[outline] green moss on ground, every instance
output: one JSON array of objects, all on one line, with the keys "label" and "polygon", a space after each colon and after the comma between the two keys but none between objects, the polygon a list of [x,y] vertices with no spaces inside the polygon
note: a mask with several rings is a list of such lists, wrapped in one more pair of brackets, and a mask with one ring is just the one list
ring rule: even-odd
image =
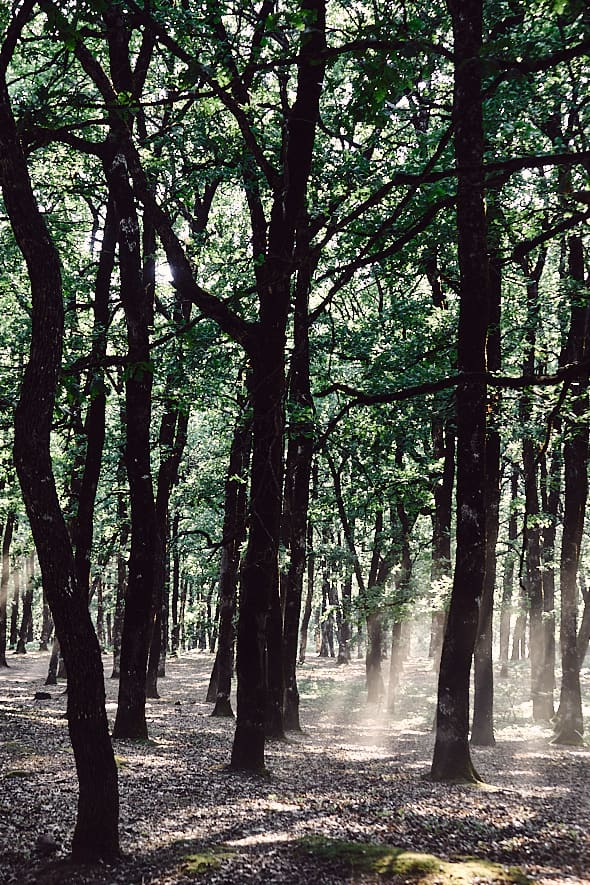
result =
[{"label": "green moss on ground", "polygon": [[478,858],[469,857],[448,861],[430,854],[410,851],[384,844],[364,843],[318,837],[310,837],[300,841],[299,845],[301,850],[332,866],[340,864],[360,873],[372,873],[384,878],[403,877],[405,881],[442,885],[469,885],[476,882],[496,883],[496,885],[529,885],[530,880],[517,868],[505,868],[498,864]]},{"label": "green moss on ground", "polygon": [[183,859],[183,869],[186,874],[193,875],[199,875],[220,868],[223,861],[231,859],[234,856],[234,852],[224,849],[214,848],[207,851],[186,855]]}]

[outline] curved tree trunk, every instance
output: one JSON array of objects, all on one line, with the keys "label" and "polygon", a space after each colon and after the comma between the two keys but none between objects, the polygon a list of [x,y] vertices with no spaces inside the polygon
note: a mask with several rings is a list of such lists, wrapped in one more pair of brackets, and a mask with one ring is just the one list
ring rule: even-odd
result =
[{"label": "curved tree trunk", "polygon": [[32,329],[29,358],[15,415],[14,459],[42,573],[43,582],[70,677],[68,695],[68,723],[79,782],[78,814],[72,844],[72,856],[79,861],[112,860],[119,855],[117,774],[107,724],[102,663],[100,651],[87,606],[87,596],[77,584],[74,558],[65,521],[59,505],[50,455],[50,438],[58,374],[60,370],[64,317],[59,259],[33,194],[25,159],[21,150],[2,68],[0,76],[0,175],[5,205],[19,246],[27,264],[32,296]]}]

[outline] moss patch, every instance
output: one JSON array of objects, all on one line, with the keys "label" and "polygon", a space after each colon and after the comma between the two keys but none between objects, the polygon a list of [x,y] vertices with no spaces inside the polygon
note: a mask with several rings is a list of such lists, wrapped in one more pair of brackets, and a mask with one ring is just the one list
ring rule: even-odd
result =
[{"label": "moss patch", "polygon": [[212,850],[186,855],[183,859],[183,869],[186,874],[193,875],[199,875],[220,868],[223,861],[231,859],[234,855],[234,852],[222,849],[213,848]]},{"label": "moss patch", "polygon": [[499,865],[488,861],[469,857],[453,861],[447,861],[430,854],[407,851],[389,845],[326,839],[321,837],[311,837],[300,841],[299,845],[301,850],[332,866],[339,864],[362,873],[371,873],[387,878],[401,876],[406,881],[444,885],[469,885],[476,882],[496,883],[500,885],[528,885],[530,880],[517,868],[506,869]]}]

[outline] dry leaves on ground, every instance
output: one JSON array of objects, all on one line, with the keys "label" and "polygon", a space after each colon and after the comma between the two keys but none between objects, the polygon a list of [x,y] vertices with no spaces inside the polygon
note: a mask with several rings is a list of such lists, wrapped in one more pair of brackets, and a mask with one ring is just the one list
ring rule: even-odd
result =
[{"label": "dry leaves on ground", "polygon": [[[166,679],[161,680],[161,699],[148,703],[149,743],[115,742],[121,793],[121,844],[126,858],[118,865],[75,869],[65,863],[75,817],[77,788],[64,711],[63,687],[50,689],[51,700],[34,700],[35,691],[42,690],[48,655],[36,652],[10,659],[11,669],[0,674],[0,884],[9,885],[32,883],[262,883],[425,882],[518,882],[513,866],[543,885],[590,883],[590,756],[588,750],[549,747],[550,729],[530,725],[525,663],[514,665],[508,682],[497,681],[496,749],[473,749],[476,765],[490,786],[483,789],[432,784],[422,778],[430,767],[435,681],[428,659],[407,662],[396,716],[366,706],[361,663],[338,667],[332,660],[314,658],[299,669],[303,733],[268,745],[269,780],[227,773],[234,721],[210,718],[211,706],[203,702],[213,657],[196,651],[168,663]],[[468,855],[501,865],[493,868],[446,868],[433,860],[416,859],[416,851],[454,862]],[[108,713],[114,719],[117,684],[107,678]]]}]

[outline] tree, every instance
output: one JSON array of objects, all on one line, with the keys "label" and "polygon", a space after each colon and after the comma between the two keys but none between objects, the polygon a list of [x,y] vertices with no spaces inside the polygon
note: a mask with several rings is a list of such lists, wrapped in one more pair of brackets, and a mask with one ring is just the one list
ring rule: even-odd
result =
[{"label": "tree", "polygon": [[19,141],[6,81],[6,72],[18,38],[32,11],[33,3],[24,3],[5,33],[0,55],[0,179],[5,206],[30,279],[32,302],[32,326],[29,358],[22,384],[15,419],[14,459],[41,568],[43,581],[70,676],[68,696],[68,724],[79,781],[78,813],[72,845],[73,858],[83,861],[112,860],[119,855],[117,774],[107,724],[101,655],[88,610],[86,595],[77,583],[74,558],[64,519],[58,502],[50,454],[50,438],[63,332],[63,308],[59,257],[36,201],[24,155]]},{"label": "tree", "polygon": [[486,384],[469,379],[469,373],[484,373],[489,315],[489,285],[487,255],[487,227],[485,218],[483,164],[484,139],[481,84],[482,0],[448,1],[453,24],[454,52],[454,94],[453,111],[455,152],[457,164],[457,223],[460,276],[460,308],[457,349],[457,368],[466,378],[458,385],[456,397],[457,428],[456,557],[452,594],[440,665],[435,745],[431,773],[433,780],[479,780],[469,754],[469,680],[485,574],[485,484]]},{"label": "tree", "polygon": [[[559,710],[555,743],[581,744],[583,729],[582,707],[579,672],[580,664],[577,647],[577,615],[576,582],[588,489],[587,469],[589,453],[588,411],[590,407],[588,392],[588,376],[572,385],[571,416],[568,421],[563,457],[565,474],[563,531],[560,566],[561,612],[560,634],[562,663],[562,679]],[[585,360],[588,348],[590,323],[590,306],[584,278],[584,256],[582,240],[578,235],[569,237],[569,268],[572,286],[571,299],[571,324],[563,358],[568,362]]]}]

